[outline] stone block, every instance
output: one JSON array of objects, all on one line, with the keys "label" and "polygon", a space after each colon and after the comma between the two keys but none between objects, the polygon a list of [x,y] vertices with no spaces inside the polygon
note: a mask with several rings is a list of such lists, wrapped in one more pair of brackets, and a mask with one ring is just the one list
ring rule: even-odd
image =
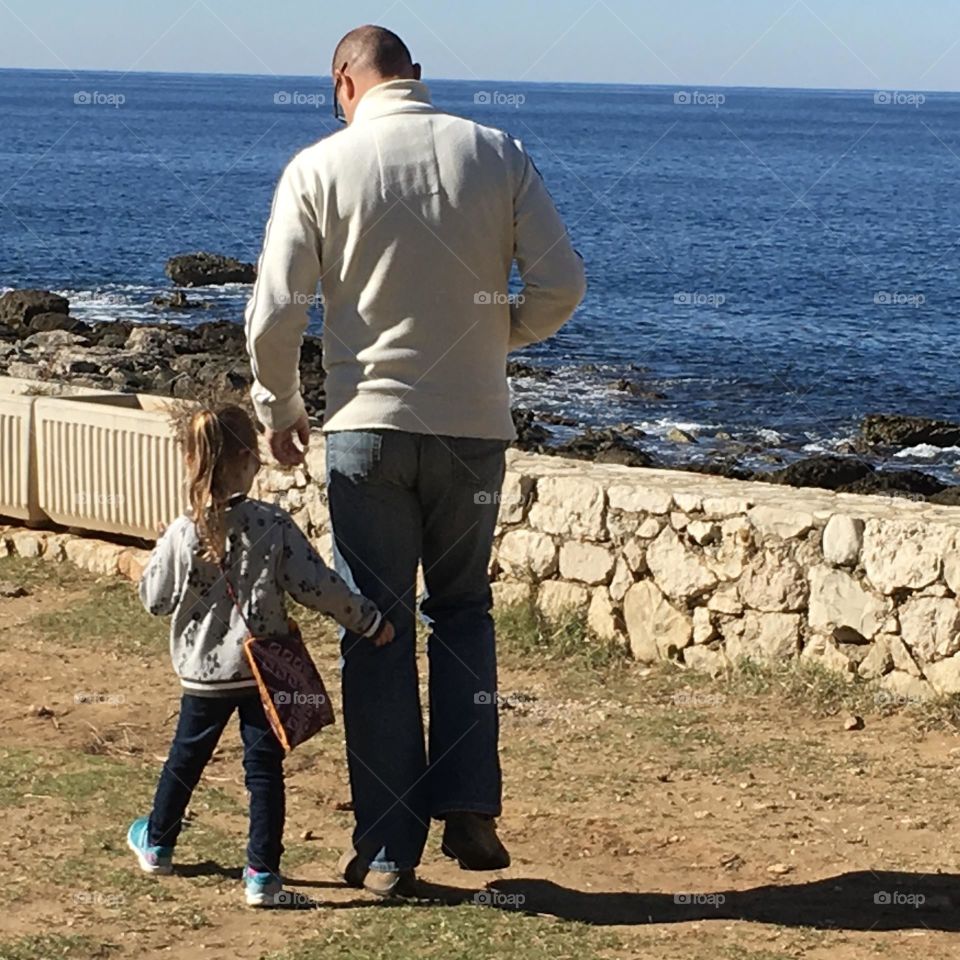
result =
[{"label": "stone block", "polygon": [[748,610],[742,618],[721,624],[721,632],[724,638],[727,658],[732,662],[745,657],[758,662],[785,663],[799,656],[801,618],[798,614],[778,613],[762,613]]},{"label": "stone block", "polygon": [[628,590],[624,599],[624,618],[632,652],[635,659],[642,662],[653,662],[659,659],[675,659],[679,651],[689,646],[693,638],[693,624],[690,618],[670,604],[663,592],[649,579],[635,584]]},{"label": "stone block", "polygon": [[537,530],[569,538],[599,541],[606,539],[607,535],[605,520],[606,495],[603,487],[597,482],[572,476],[541,477],[537,483],[537,498],[529,511],[530,524]]},{"label": "stone block", "polygon": [[593,591],[588,611],[587,621],[588,629],[598,638],[607,642],[620,642],[624,640],[623,629],[612,600],[606,587],[598,587]]},{"label": "stone block", "polygon": [[808,620],[811,628],[832,634],[841,642],[848,640],[855,642],[872,640],[884,627],[892,608],[890,601],[873,593],[847,572],[825,565],[820,565],[810,570],[810,594]]},{"label": "stone block", "polygon": [[591,585],[607,584],[613,572],[616,560],[613,555],[607,548],[598,545],[576,541],[568,541],[560,547],[559,567],[561,578]]},{"label": "stone block", "polygon": [[674,600],[685,603],[710,591],[717,583],[717,577],[706,565],[700,555],[687,549],[674,530],[668,527],[663,530],[658,538],[648,546],[646,558],[647,565],[660,589]]},{"label": "stone block", "polygon": [[822,549],[825,560],[832,565],[854,567],[858,563],[863,544],[865,525],[864,520],[841,514],[831,516],[824,529],[822,539]]},{"label": "stone block", "polygon": [[610,486],[608,493],[609,504],[611,509],[628,513],[639,514],[664,515],[669,514],[673,506],[673,498],[670,491],[645,486],[638,484],[615,484]]},{"label": "stone block", "polygon": [[762,536],[779,538],[785,540],[799,538],[812,529],[815,522],[813,514],[799,509],[762,505],[754,507],[747,512],[749,520]]},{"label": "stone block", "polygon": [[552,538],[543,533],[524,529],[510,530],[502,539],[497,555],[497,559],[502,569],[515,579],[530,579],[537,581],[547,579],[557,571],[557,548]]},{"label": "stone block", "polygon": [[952,656],[960,650],[960,606],[956,598],[920,598],[910,598],[898,611],[902,637],[927,674],[927,664]]},{"label": "stone block", "polygon": [[739,582],[739,596],[745,607],[764,612],[797,612],[805,607],[808,595],[808,586],[802,569],[784,547],[764,550],[755,555],[746,567]]},{"label": "stone block", "polygon": [[544,617],[551,621],[560,621],[571,616],[586,615],[590,598],[590,594],[586,587],[580,584],[552,580],[541,583],[537,597],[537,605]]},{"label": "stone block", "polygon": [[515,581],[498,581],[491,584],[495,608],[505,608],[528,605],[533,600],[533,588],[530,583]]},{"label": "stone block", "polygon": [[947,549],[949,532],[946,528],[916,519],[899,521],[871,519],[865,525],[862,560],[869,582],[887,596],[903,589],[918,590],[931,585],[939,579],[943,566],[943,559]]}]

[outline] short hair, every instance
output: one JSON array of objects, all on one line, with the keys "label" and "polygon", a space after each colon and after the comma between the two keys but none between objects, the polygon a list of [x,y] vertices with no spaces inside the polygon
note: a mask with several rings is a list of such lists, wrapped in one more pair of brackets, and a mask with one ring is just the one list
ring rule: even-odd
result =
[{"label": "short hair", "polygon": [[345,63],[352,67],[372,70],[384,77],[399,76],[413,67],[413,61],[409,48],[397,34],[383,27],[372,25],[365,25],[352,30],[342,38],[335,50],[333,61],[333,72],[341,68]]}]

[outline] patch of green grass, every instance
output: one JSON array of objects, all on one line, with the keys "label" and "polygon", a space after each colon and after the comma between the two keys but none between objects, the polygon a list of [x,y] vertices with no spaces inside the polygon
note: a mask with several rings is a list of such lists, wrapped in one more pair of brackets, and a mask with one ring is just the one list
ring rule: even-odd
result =
[{"label": "patch of green grass", "polygon": [[127,582],[118,579],[91,583],[88,598],[68,609],[42,612],[27,622],[29,628],[62,644],[100,650],[110,647],[122,653],[135,655],[158,654],[165,650],[169,641],[169,622],[164,618],[153,617],[144,610],[133,586]]},{"label": "patch of green grass", "polygon": [[505,658],[520,662],[524,667],[544,662],[562,662],[594,672],[612,672],[627,665],[627,654],[619,645],[602,641],[590,634],[582,614],[573,614],[558,621],[547,620],[532,604],[521,604],[496,609],[494,613],[500,651]]},{"label": "patch of green grass", "polygon": [[68,563],[54,563],[39,559],[25,559],[14,556],[0,558],[0,580],[8,581],[32,591],[39,588],[64,587],[93,583],[95,578]]},{"label": "patch of green grass", "polygon": [[528,960],[581,960],[603,956],[629,955],[618,951],[623,941],[611,931],[586,925],[523,915],[514,911],[465,905],[455,907],[399,906],[363,911],[363,918],[341,920],[320,936],[267,956],[264,960],[323,960],[334,955],[341,960],[367,960],[377,954],[378,945],[390,944],[389,954],[393,960],[419,960],[424,957],[445,960],[486,960],[493,956],[518,956]]},{"label": "patch of green grass", "polygon": [[0,941],[0,960],[98,960],[109,957],[118,947],[110,943],[83,936],[65,936],[49,934],[23,937],[15,939]]},{"label": "patch of green grass", "polygon": [[19,805],[27,794],[64,801],[74,813],[96,808],[103,813],[125,815],[135,797],[147,798],[152,784],[153,774],[145,769],[107,757],[59,750],[41,750],[33,751],[17,748],[0,749],[0,806]]}]

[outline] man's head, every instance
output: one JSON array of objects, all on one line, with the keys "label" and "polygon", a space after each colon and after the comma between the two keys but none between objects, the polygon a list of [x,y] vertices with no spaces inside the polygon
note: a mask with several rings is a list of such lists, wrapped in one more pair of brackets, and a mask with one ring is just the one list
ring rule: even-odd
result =
[{"label": "man's head", "polygon": [[390,80],[409,79],[419,80],[421,76],[421,66],[413,62],[409,49],[400,37],[385,28],[366,24],[351,31],[339,42],[333,58],[332,73],[337,97],[342,107],[348,123],[352,121],[357,106],[362,97],[373,87]]}]

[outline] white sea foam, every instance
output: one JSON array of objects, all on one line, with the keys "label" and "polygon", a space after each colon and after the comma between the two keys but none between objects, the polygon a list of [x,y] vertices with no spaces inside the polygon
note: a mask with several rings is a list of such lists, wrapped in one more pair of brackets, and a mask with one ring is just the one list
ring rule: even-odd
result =
[{"label": "white sea foam", "polygon": [[895,454],[897,459],[936,460],[960,457],[960,447],[939,447],[929,444],[920,444],[913,447],[903,449]]}]

